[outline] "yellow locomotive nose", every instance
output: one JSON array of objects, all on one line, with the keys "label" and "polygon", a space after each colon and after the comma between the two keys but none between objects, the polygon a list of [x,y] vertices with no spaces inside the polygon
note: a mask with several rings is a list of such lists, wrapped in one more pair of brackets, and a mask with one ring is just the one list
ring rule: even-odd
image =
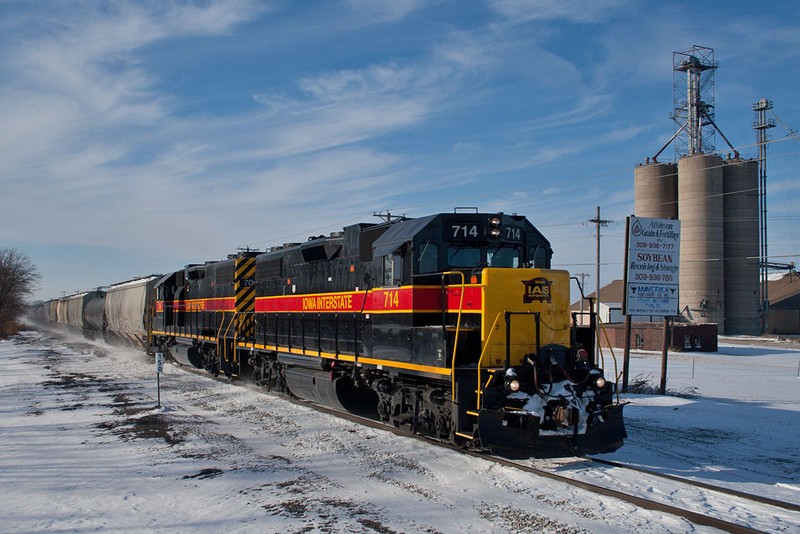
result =
[{"label": "yellow locomotive nose", "polygon": [[554,344],[570,347],[569,276],[568,271],[526,268],[505,269],[487,268],[482,271],[482,300],[484,304],[482,322],[482,344],[484,348],[483,367],[498,367],[504,365],[507,352],[507,335],[509,340],[509,364],[513,366],[522,364],[526,355],[537,351],[537,347]]}]

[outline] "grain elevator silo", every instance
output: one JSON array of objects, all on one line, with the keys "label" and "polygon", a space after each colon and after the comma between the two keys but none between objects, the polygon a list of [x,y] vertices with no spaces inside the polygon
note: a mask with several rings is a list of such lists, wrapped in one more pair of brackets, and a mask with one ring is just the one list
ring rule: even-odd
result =
[{"label": "grain elevator silo", "polygon": [[648,160],[645,165],[637,166],[634,171],[635,205],[635,214],[640,217],[668,219],[678,219],[678,177],[676,165],[667,163],[652,163]]},{"label": "grain elevator silo", "polygon": [[[758,162],[741,159],[714,122],[714,91],[713,74],[717,67],[712,49],[694,46],[688,50],[673,53],[675,134],[656,155],[635,170],[635,214],[642,217],[677,218],[681,221],[680,280],[679,306],[681,315],[689,321],[717,323],[719,333],[738,334],[755,334],[759,332],[759,241]],[[725,161],[715,152],[714,133],[719,133],[736,156]],[[677,164],[657,163],[657,157],[674,141]]]},{"label": "grain elevator silo", "polygon": [[682,310],[688,309],[686,315],[696,322],[710,322],[718,324],[719,331],[723,333],[725,326],[724,301],[724,261],[723,210],[723,179],[722,160],[719,156],[696,154],[678,159],[678,217],[681,222],[680,273],[679,305]]},{"label": "grain elevator silo", "polygon": [[758,162],[754,160],[744,160],[736,158],[726,160],[723,166],[723,233],[725,237],[724,248],[724,276],[726,332],[739,334],[758,335],[760,331],[760,322],[759,309],[760,304],[759,269],[759,241]]}]

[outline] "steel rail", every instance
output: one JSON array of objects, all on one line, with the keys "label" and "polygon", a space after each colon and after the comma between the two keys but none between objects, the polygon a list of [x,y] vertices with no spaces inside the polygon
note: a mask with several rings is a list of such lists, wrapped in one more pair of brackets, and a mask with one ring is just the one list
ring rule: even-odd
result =
[{"label": "steel rail", "polygon": [[714,485],[695,480],[650,470],[619,462],[589,457],[581,457],[585,460],[609,466],[621,468],[693,486],[704,489],[726,494],[748,500],[786,509],[792,511],[800,511],[800,505],[740,491],[733,489]]}]

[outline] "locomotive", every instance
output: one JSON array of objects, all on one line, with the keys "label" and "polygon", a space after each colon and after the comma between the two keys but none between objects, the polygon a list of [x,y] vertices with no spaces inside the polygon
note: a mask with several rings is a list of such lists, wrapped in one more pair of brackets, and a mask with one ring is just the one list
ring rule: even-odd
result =
[{"label": "locomotive", "polygon": [[622,417],[623,405],[615,401],[615,383],[606,379],[595,358],[594,314],[585,328],[569,312],[569,273],[551,268],[552,249],[549,242],[524,216],[458,210],[419,218],[389,217],[379,223],[359,223],[328,235],[312,236],[304,243],[288,243],[265,252],[241,251],[223,260],[197,264],[145,281],[144,314],[147,350],[168,354],[178,363],[235,379],[248,379],[261,386],[449,442],[484,448],[508,458],[551,457],[610,452],[621,446],[626,435]]}]

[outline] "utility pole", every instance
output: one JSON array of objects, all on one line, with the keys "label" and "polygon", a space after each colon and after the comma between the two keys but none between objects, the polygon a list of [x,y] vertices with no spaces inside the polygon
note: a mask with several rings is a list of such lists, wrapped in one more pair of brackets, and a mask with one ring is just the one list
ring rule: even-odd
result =
[{"label": "utility pole", "polygon": [[605,227],[614,222],[613,220],[601,219],[600,216],[600,206],[597,206],[596,211],[596,217],[587,221],[596,225],[596,311],[599,315],[600,309],[600,299],[599,295],[600,285],[600,228],[601,226]]}]

